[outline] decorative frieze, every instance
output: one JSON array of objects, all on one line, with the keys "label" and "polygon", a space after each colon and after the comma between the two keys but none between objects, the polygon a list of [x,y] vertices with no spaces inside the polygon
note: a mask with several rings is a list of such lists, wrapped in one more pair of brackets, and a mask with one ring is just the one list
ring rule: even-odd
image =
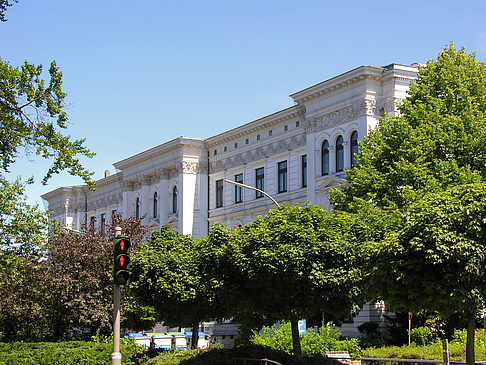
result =
[{"label": "decorative frieze", "polygon": [[303,124],[304,130],[308,133],[324,130],[336,126],[353,121],[363,116],[367,115],[372,116],[376,114],[376,101],[365,99],[354,103],[351,105],[324,115],[305,120]]},{"label": "decorative frieze", "polygon": [[214,173],[241,165],[264,158],[268,157],[275,154],[291,150],[306,144],[306,138],[305,134],[300,134],[262,146],[256,148],[215,162],[210,164],[210,169],[209,173]]}]

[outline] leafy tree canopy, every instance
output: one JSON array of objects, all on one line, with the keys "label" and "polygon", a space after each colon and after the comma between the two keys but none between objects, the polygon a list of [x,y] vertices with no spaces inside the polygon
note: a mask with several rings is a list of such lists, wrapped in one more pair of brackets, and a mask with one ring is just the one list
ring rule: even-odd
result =
[{"label": "leafy tree canopy", "polygon": [[[253,320],[269,324],[282,320],[291,321],[293,330],[294,354],[300,357],[300,346],[297,328],[297,321],[302,318],[308,318],[323,312],[341,318],[349,317],[364,301],[361,290],[362,276],[361,267],[364,252],[361,240],[367,236],[356,234],[360,230],[359,223],[353,215],[343,213],[332,215],[326,210],[318,206],[310,205],[303,207],[287,205],[271,210],[267,216],[258,218],[253,222],[236,230],[231,234],[220,232],[216,235],[216,242],[227,240],[225,252],[228,268],[223,270],[226,276],[223,287],[232,289],[237,322],[241,319],[246,322]],[[225,231],[217,227],[212,230]],[[213,240],[212,233],[208,239]]]},{"label": "leafy tree canopy", "polygon": [[170,226],[163,226],[160,231],[153,232],[150,242],[140,245],[140,250],[132,257],[131,268],[133,278],[130,289],[144,305],[153,307],[158,314],[157,319],[170,326],[184,326],[193,328],[193,347],[197,342],[197,335],[200,322],[223,317],[223,310],[216,301],[215,290],[218,286],[217,282],[208,270],[215,270],[214,257],[212,247],[207,240],[193,240],[191,236],[175,233]]},{"label": "leafy tree canopy", "polygon": [[427,192],[438,191],[454,185],[483,181],[486,177],[486,75],[486,65],[476,61],[474,54],[467,54],[464,49],[457,51],[452,44],[439,54],[438,59],[428,61],[426,67],[420,67],[416,81],[411,84],[408,97],[399,105],[400,115],[383,119],[375,130],[371,130],[360,146],[360,153],[357,166],[348,172],[349,187],[339,192],[335,191],[332,197],[337,209],[353,210],[353,203],[358,199],[368,200],[381,207],[403,207],[406,203]]},{"label": "leafy tree canopy", "polygon": [[83,144],[85,139],[71,140],[70,136],[62,135],[61,130],[67,128],[68,119],[64,107],[64,99],[66,95],[62,90],[62,75],[54,61],[50,64],[48,81],[42,78],[43,72],[42,65],[35,66],[26,61],[20,68],[13,67],[0,58],[0,169],[6,172],[22,151],[53,160],[52,166],[48,170],[42,181],[45,185],[52,175],[64,170],[68,170],[70,174],[82,177],[87,184],[94,186],[91,177],[93,173],[87,171],[81,164],[78,156],[83,155],[87,157],[95,156]]}]

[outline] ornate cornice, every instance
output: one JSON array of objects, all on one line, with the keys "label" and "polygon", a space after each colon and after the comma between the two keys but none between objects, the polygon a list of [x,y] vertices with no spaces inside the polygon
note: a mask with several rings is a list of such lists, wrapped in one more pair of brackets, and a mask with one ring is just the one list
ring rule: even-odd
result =
[{"label": "ornate cornice", "polygon": [[115,163],[114,165],[116,169],[122,170],[126,169],[130,167],[139,165],[149,160],[156,159],[168,154],[168,153],[178,149],[181,150],[187,146],[192,148],[205,149],[205,144],[204,139],[184,137],[178,138],[135,155],[121,161]]},{"label": "ornate cornice", "polygon": [[270,143],[248,151],[226,158],[220,160],[210,164],[209,169],[209,173],[214,173],[247,163],[271,156],[271,155],[287,151],[306,144],[306,137],[304,133]]},{"label": "ornate cornice", "polygon": [[299,110],[296,106],[293,106],[256,120],[216,136],[206,139],[206,145],[208,149],[210,149],[217,145],[240,139],[244,136],[250,135],[262,130],[287,121],[293,119],[297,119],[300,117]]}]

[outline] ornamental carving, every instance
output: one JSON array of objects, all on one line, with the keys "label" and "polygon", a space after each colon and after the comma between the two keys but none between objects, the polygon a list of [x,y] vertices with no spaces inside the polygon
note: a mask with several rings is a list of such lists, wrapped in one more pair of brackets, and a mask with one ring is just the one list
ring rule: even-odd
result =
[{"label": "ornamental carving", "polygon": [[185,173],[197,174],[199,171],[199,163],[197,162],[182,161],[182,172]]},{"label": "ornamental carving", "polygon": [[142,185],[143,186],[148,186],[152,184],[152,176],[148,176],[144,175],[146,176],[138,176],[138,183]]},{"label": "ornamental carving", "polygon": [[323,130],[349,122],[357,119],[363,116],[376,114],[376,100],[369,100],[365,99],[354,103],[351,105],[330,113],[304,121],[303,125],[304,129],[307,133]]},{"label": "ornamental carving", "polygon": [[388,97],[383,99],[377,104],[376,111],[375,110],[376,115],[381,117],[385,115],[386,114],[384,113],[393,115],[397,110],[397,105],[401,103],[403,100],[399,98],[392,97]]},{"label": "ornamental carving", "polygon": [[123,192],[128,191],[133,191],[134,189],[134,184],[132,182],[126,181],[122,181],[120,185],[121,185],[121,189]]},{"label": "ornamental carving", "polygon": [[214,173],[238,166],[270,156],[274,154],[284,152],[306,144],[306,138],[305,134],[300,134],[268,145],[262,146],[240,154],[214,162],[210,164],[210,173]]}]

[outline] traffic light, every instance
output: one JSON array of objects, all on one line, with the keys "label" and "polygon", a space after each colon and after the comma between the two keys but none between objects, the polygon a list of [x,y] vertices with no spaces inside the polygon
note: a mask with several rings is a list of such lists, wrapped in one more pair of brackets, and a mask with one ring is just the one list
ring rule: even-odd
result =
[{"label": "traffic light", "polygon": [[129,254],[130,248],[130,239],[123,235],[117,235],[114,240],[114,284],[119,285],[128,285],[130,277],[129,268],[130,258]]}]

